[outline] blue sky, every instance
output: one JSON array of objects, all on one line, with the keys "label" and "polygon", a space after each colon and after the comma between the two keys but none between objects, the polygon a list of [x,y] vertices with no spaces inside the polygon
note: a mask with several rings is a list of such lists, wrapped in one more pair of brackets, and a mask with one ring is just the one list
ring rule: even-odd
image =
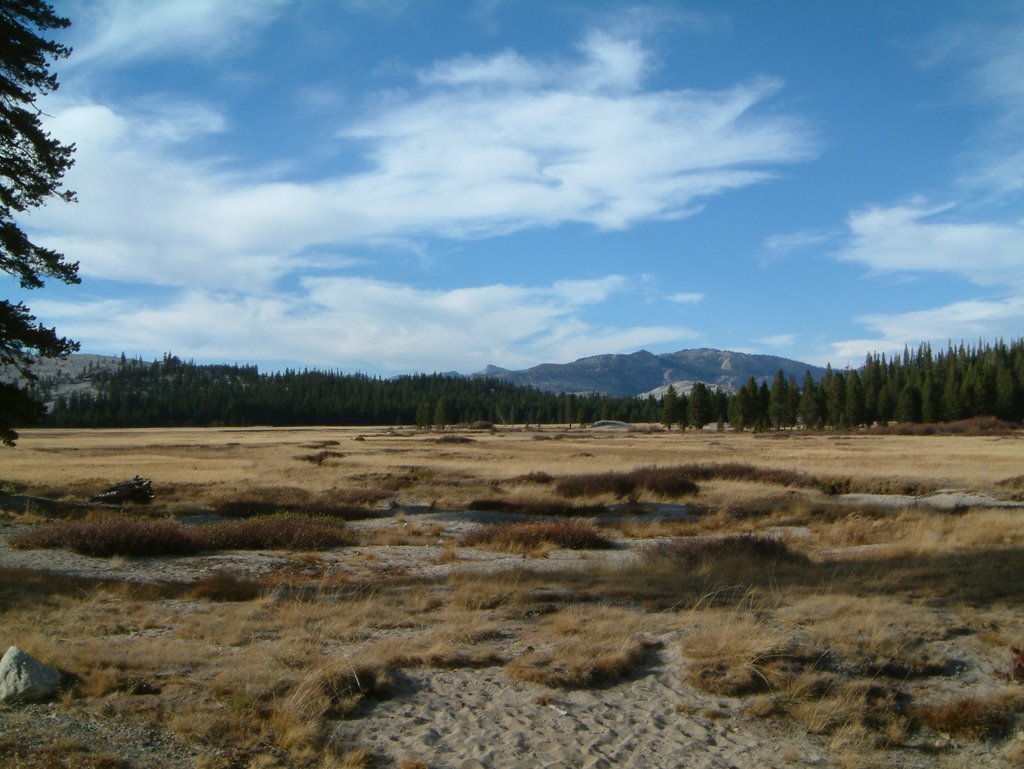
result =
[{"label": "blue sky", "polygon": [[62,38],[75,52],[57,66],[62,88],[42,102],[52,133],[77,145],[76,164],[65,180],[80,202],[50,204],[22,219],[33,237],[80,263],[82,285],[19,293],[9,280],[5,291],[25,300],[41,320],[82,343],[82,351],[154,358],[166,351],[199,361],[242,361],[379,373],[481,369],[488,363],[515,368],[603,353],[711,347],[782,355],[817,364],[859,365],[869,350],[887,352],[918,344],[1019,338],[1024,330],[1024,8],[1015,2],[676,2],[307,0],[59,0],[54,7],[73,22]]}]

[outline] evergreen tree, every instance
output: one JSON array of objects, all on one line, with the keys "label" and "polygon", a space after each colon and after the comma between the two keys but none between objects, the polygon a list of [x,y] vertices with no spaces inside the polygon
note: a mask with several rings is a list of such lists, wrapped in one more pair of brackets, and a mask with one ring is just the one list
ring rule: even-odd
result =
[{"label": "evergreen tree", "polygon": [[[72,202],[74,193],[60,189],[63,176],[72,164],[73,145],[63,145],[43,129],[36,98],[58,89],[56,75],[50,72],[50,61],[67,57],[69,49],[40,35],[50,30],[66,28],[71,22],[55,14],[51,6],[41,0],[1,0],[0,5],[0,193],[0,270],[16,278],[23,289],[41,288],[48,277],[68,284],[78,283],[77,264],[67,262],[61,254],[33,243],[14,219],[53,198]],[[39,323],[23,303],[0,300],[0,363],[12,366],[31,382],[35,377],[29,368],[36,356],[63,357],[79,346]],[[43,414],[42,406],[25,391],[11,384],[0,384],[0,442],[12,446],[17,436],[14,425],[36,422]]]},{"label": "evergreen tree", "polygon": [[679,397],[674,385],[670,384],[667,389],[662,401],[661,423],[668,429],[671,429],[672,425],[676,423],[678,417],[679,405]]},{"label": "evergreen tree", "polygon": [[697,429],[701,429],[708,423],[716,420],[717,416],[714,401],[714,397],[709,387],[703,383],[698,382],[693,385],[690,393],[688,407],[688,423]]},{"label": "evergreen tree", "polygon": [[789,384],[781,368],[776,373],[771,387],[768,412],[772,427],[776,430],[780,430],[787,421],[790,404]]},{"label": "evergreen tree", "polygon": [[816,429],[821,427],[822,421],[822,412],[819,406],[818,389],[811,374],[808,370],[804,376],[803,387],[799,402],[799,418],[806,429]]}]

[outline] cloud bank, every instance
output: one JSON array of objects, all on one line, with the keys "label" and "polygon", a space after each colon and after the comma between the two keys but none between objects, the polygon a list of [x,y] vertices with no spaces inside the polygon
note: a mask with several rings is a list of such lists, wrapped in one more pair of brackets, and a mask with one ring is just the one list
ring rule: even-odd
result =
[{"label": "cloud bank", "polygon": [[484,57],[461,56],[424,67],[401,89],[369,94],[358,112],[334,128],[335,148],[359,171],[290,173],[292,157],[268,158],[264,166],[238,171],[231,157],[197,154],[192,148],[211,135],[230,140],[234,120],[229,105],[159,96],[131,104],[92,99],[87,77],[141,58],[170,55],[213,56],[270,23],[283,6],[275,0],[227,7],[212,0],[156,4],[149,14],[133,3],[111,0],[100,7],[111,23],[84,26],[95,35],[76,46],[71,83],[47,104],[54,134],[77,145],[76,164],[65,179],[81,201],[74,206],[52,205],[33,213],[26,224],[37,238],[79,262],[88,286],[142,285],[159,289],[143,304],[128,300],[33,303],[92,350],[179,350],[195,356],[297,360],[339,365],[376,359],[387,369],[527,364],[691,339],[688,328],[658,326],[604,327],[587,319],[586,309],[613,299],[607,283],[580,281],[528,288],[494,284],[434,292],[373,275],[381,244],[480,240],[523,230],[578,225],[602,231],[692,215],[716,195],[771,180],[779,165],[807,159],[815,153],[815,139],[797,118],[763,108],[783,84],[760,77],[722,90],[652,89],[646,83],[657,62],[639,41],[596,31],[586,34],[569,56],[543,60],[508,50]]}]

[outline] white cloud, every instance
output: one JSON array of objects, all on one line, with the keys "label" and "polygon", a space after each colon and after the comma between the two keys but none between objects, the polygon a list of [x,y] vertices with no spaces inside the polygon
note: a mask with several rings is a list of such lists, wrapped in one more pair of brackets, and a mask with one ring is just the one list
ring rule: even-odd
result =
[{"label": "white cloud", "polygon": [[904,345],[914,347],[922,342],[929,342],[934,345],[944,345],[948,340],[974,342],[999,338],[1010,339],[1018,338],[1024,325],[1024,297],[1015,296],[1003,299],[982,299],[961,301],[930,309],[900,313],[867,315],[855,319],[878,335],[874,338],[846,340],[833,343],[833,349],[840,358],[862,359],[867,351],[902,350]]},{"label": "white cloud", "polygon": [[639,221],[685,215],[707,197],[770,179],[772,165],[804,159],[814,151],[810,137],[796,120],[776,115],[757,116],[755,108],[779,90],[779,82],[763,78],[720,92],[642,90],[639,84],[646,60],[636,44],[593,35],[584,43],[584,59],[571,65],[531,62],[509,51],[488,59],[462,58],[435,66],[422,76],[428,88],[402,100],[391,99],[341,134],[370,144],[375,170],[338,180],[334,190],[340,199],[357,202],[365,219],[378,229],[433,231],[463,238],[530,227],[582,221],[605,229],[624,229]]},{"label": "white cloud", "polygon": [[169,349],[180,355],[209,359],[298,360],[314,365],[347,368],[369,361],[379,371],[438,370],[476,370],[489,363],[518,367],[614,351],[631,351],[643,345],[682,341],[695,335],[687,329],[676,327],[623,327],[596,325],[584,320],[583,308],[606,302],[625,282],[619,275],[594,280],[557,282],[549,286],[529,287],[499,284],[446,290],[427,290],[400,283],[347,277],[305,278],[296,293],[260,296],[211,291],[186,291],[164,303],[126,299],[66,304],[50,300],[37,302],[36,310],[93,350],[159,352]]},{"label": "white cloud", "polygon": [[1024,288],[1024,224],[968,221],[938,220],[937,215],[952,212],[954,205],[927,207],[918,201],[906,205],[873,208],[852,213],[848,219],[850,242],[836,255],[840,259],[864,264],[874,270],[885,272],[907,271],[952,273],[981,286]]},{"label": "white cloud", "polygon": [[669,301],[682,304],[692,304],[700,302],[704,299],[704,294],[697,292],[682,292],[673,294],[668,297]]},{"label": "white cloud", "polygon": [[120,66],[133,60],[161,58],[186,54],[205,58],[228,50],[253,31],[266,25],[285,7],[287,0],[167,0],[90,0],[79,2],[70,13],[76,22],[72,28],[74,52],[62,71],[73,74],[85,65],[91,68]]}]

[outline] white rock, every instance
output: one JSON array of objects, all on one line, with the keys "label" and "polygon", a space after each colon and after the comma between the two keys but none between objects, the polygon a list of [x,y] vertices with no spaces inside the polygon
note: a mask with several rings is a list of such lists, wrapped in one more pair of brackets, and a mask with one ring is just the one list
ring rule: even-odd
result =
[{"label": "white rock", "polygon": [[16,646],[11,646],[0,660],[0,702],[35,701],[47,699],[55,694],[59,689],[61,681],[60,672],[42,663]]}]

